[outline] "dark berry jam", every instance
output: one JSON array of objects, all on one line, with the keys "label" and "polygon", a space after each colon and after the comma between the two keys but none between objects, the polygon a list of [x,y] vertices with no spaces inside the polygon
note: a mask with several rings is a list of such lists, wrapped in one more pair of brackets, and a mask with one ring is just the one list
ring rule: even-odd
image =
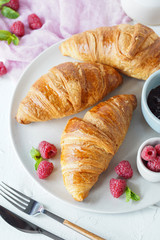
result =
[{"label": "dark berry jam", "polygon": [[160,85],[150,91],[149,96],[148,94],[147,102],[150,109],[153,114],[159,119],[160,119]]}]

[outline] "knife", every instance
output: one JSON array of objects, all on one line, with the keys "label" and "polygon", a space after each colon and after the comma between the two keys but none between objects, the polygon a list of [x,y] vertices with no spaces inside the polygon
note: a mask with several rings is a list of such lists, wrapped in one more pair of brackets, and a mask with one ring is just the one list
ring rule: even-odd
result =
[{"label": "knife", "polygon": [[19,230],[24,232],[31,233],[38,233],[46,235],[46,236],[51,238],[55,240],[65,240],[55,235],[32,223],[26,220],[12,212],[5,208],[0,205],[0,216],[9,224]]}]

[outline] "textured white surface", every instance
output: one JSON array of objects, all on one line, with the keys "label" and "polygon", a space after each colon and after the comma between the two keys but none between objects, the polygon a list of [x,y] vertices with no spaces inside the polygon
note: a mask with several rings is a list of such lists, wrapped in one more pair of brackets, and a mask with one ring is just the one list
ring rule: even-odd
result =
[{"label": "textured white surface", "polygon": [[[121,240],[119,239],[128,240],[148,240],[152,239],[156,240],[160,240],[160,230],[159,226],[160,218],[160,209],[156,207],[146,209],[131,213],[111,215],[112,214],[95,214],[73,208],[59,202],[46,192],[35,182],[31,179],[19,162],[13,148],[9,134],[8,124],[9,126],[9,111],[11,100],[11,96],[13,93],[15,87],[7,76],[0,79],[0,157],[0,180],[4,181],[41,202],[51,211],[83,227],[108,240]],[[0,204],[36,224],[68,240],[85,240],[86,238],[46,216],[41,216],[33,218],[24,214],[13,207],[0,197]],[[22,240],[28,240],[30,239],[35,240],[48,239],[44,236],[27,234],[19,231],[11,227],[0,217],[0,239],[5,240],[15,239]],[[154,29],[159,33],[159,26]]]}]

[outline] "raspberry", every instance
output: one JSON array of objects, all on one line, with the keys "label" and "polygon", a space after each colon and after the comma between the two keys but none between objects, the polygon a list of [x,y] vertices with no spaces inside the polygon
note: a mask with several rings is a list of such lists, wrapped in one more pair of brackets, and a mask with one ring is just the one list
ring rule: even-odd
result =
[{"label": "raspberry", "polygon": [[156,172],[160,172],[160,158],[159,157],[154,160],[150,161],[147,162],[147,168],[151,170],[152,171]]},{"label": "raspberry", "polygon": [[115,172],[120,176],[126,179],[128,179],[132,177],[133,175],[133,171],[129,162],[125,160],[121,161],[115,168]]},{"label": "raspberry", "polygon": [[151,161],[155,159],[157,154],[156,150],[153,146],[149,146],[149,145],[145,147],[144,148],[141,153],[141,158],[146,161]]},{"label": "raspberry", "polygon": [[41,154],[42,158],[47,159],[54,157],[57,153],[57,149],[54,145],[49,143],[45,141],[41,141],[43,142],[40,142],[39,146],[39,150]]},{"label": "raspberry", "polygon": [[21,37],[25,34],[24,25],[21,21],[18,21],[14,22],[10,29],[11,29],[11,32],[20,37]]},{"label": "raspberry", "polygon": [[157,144],[155,147],[156,150],[158,155],[160,155],[160,144]]},{"label": "raspberry", "polygon": [[4,5],[11,8],[16,11],[19,9],[19,0],[10,0],[10,2]]},{"label": "raspberry", "polygon": [[52,172],[54,168],[53,163],[49,162],[45,160],[41,161],[38,167],[37,172],[39,178],[42,179],[47,178]]},{"label": "raspberry", "polygon": [[42,24],[40,19],[37,15],[33,13],[34,14],[30,14],[28,17],[28,19],[29,27],[32,29],[38,29],[42,27]]},{"label": "raspberry", "polygon": [[110,187],[111,195],[112,193],[113,197],[118,198],[123,194],[126,188],[126,181],[121,179],[114,179],[113,177],[110,181]]},{"label": "raspberry", "polygon": [[159,154],[156,158],[156,159],[160,161],[160,156]]},{"label": "raspberry", "polygon": [[0,61],[0,76],[1,76],[7,73],[7,70],[4,64],[2,64],[4,63]]}]

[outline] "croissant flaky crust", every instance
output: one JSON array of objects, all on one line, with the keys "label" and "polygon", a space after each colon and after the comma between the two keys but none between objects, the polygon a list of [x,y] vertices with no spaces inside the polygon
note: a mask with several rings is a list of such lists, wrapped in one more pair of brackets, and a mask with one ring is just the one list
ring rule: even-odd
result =
[{"label": "croissant flaky crust", "polygon": [[65,186],[74,199],[78,201],[83,201],[88,195],[90,190],[97,181],[100,174],[106,170],[111,160],[123,141],[127,132],[132,116],[133,111],[137,105],[137,101],[135,95],[119,95],[111,98],[107,101],[100,103],[85,114],[84,118],[80,119],[75,117],[69,120],[62,135],[61,142],[62,151],[61,154],[61,167]]},{"label": "croissant flaky crust", "polygon": [[94,30],[88,31],[78,34],[74,35],[70,38],[65,41],[60,45],[60,49],[63,55],[71,56],[73,58],[85,61],[97,62],[109,65],[118,69],[123,73],[129,76],[145,80],[154,72],[160,68],[160,38],[153,30],[148,27],[138,23],[134,25],[125,24],[121,24],[116,26],[110,27],[101,27]]},{"label": "croissant flaky crust", "polygon": [[41,121],[45,121],[56,118],[60,118],[71,115],[77,113],[94,104],[100,100],[109,93],[116,88],[122,83],[122,78],[120,74],[114,69],[106,65],[90,63],[68,62],[59,65],[50,69],[48,73],[39,78],[32,86],[29,91],[27,95],[22,101],[19,106],[16,118],[19,123],[28,124],[26,123]]}]

